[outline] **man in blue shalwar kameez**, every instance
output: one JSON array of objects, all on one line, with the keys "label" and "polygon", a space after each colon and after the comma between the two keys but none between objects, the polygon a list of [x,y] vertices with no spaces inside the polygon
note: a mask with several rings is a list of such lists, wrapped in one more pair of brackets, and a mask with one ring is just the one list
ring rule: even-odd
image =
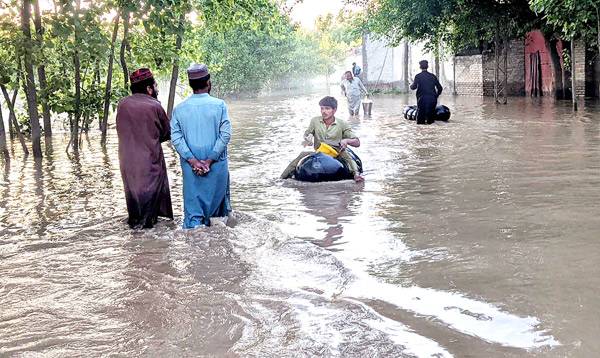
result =
[{"label": "man in blue shalwar kameez", "polygon": [[183,173],[184,228],[192,228],[202,225],[210,226],[210,217],[225,217],[231,212],[227,147],[231,136],[231,126],[225,101],[210,96],[211,86],[210,76],[207,66],[203,64],[193,64],[187,71],[189,83],[194,93],[174,109],[171,120],[171,140],[179,154]]}]

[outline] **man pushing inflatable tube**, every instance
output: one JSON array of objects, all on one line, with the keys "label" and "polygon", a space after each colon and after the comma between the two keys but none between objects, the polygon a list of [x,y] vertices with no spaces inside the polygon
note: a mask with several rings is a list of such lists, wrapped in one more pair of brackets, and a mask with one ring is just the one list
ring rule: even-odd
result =
[{"label": "man pushing inflatable tube", "polygon": [[[353,179],[353,175],[350,171],[348,167],[339,160],[329,155],[319,152],[306,156],[297,166],[294,175],[295,180],[313,182],[332,181],[336,181],[348,179]],[[345,149],[348,153],[356,162],[360,173],[363,173],[362,162],[358,156],[348,148]]]},{"label": "man pushing inflatable tube", "polygon": [[[451,115],[451,111],[447,106],[443,105],[438,105],[435,109],[434,119],[437,121],[442,121],[447,122]],[[403,111],[404,118],[408,120],[417,120],[417,108],[416,104],[411,106],[406,106]]]}]

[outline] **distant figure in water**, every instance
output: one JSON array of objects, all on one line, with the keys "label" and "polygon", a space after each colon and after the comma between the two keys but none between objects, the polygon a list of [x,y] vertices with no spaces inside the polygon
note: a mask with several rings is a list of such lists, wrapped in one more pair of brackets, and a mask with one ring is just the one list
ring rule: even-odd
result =
[{"label": "distant figure in water", "polygon": [[119,142],[119,155],[120,169],[124,185],[128,216],[128,224],[133,228],[152,228],[159,216],[173,219],[172,207],[165,161],[162,149],[161,143],[170,139],[170,129],[168,117],[157,98],[158,92],[157,85],[150,70],[146,68],[141,68],[132,73],[130,77],[132,95],[124,98],[118,104],[116,119],[116,124]]},{"label": "distant figure in water", "polygon": [[362,71],[361,67],[359,66],[354,62],[352,64],[352,73],[354,77],[359,77]]},{"label": "distant figure in water", "polygon": [[435,109],[437,105],[437,100],[443,89],[437,78],[434,74],[428,72],[428,61],[423,60],[418,63],[422,72],[416,75],[414,81],[409,88],[412,90],[417,90],[416,94],[417,100],[417,124],[430,124],[434,122],[435,113]]},{"label": "distant figure in water", "polygon": [[[323,143],[331,145],[339,152],[338,158],[347,165],[356,182],[363,182],[364,178],[360,175],[358,165],[355,161],[345,150],[348,145],[355,147],[360,147],[360,140],[353,132],[349,124],[345,121],[335,117],[338,103],[334,97],[326,96],[319,101],[321,116],[313,118],[304,134],[305,146],[312,144],[315,150]],[[311,151],[304,151],[295,159],[291,162],[281,175],[281,179],[287,179],[292,177],[299,162],[305,157],[314,153]]]},{"label": "distant figure in water", "polygon": [[180,156],[180,160],[183,173],[184,228],[193,228],[201,225],[210,226],[210,217],[221,217],[228,216],[231,211],[227,145],[231,136],[231,125],[226,104],[223,100],[210,96],[212,84],[207,66],[203,64],[193,64],[187,71],[190,86],[193,90],[193,94],[177,106],[173,112],[171,123],[172,142]]},{"label": "distant figure in water", "polygon": [[350,71],[346,71],[345,76],[341,84],[342,94],[347,97],[350,115],[353,116],[358,115],[363,94],[368,95],[368,92],[359,77],[353,77],[352,72]]}]

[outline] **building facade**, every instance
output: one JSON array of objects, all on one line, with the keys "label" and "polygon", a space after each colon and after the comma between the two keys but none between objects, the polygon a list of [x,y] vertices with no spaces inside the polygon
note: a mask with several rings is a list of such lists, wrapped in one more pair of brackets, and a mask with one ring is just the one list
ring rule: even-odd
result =
[{"label": "building facade", "polygon": [[[570,97],[570,71],[562,71],[564,42],[557,40],[550,41],[538,30],[529,32],[523,40],[514,40],[509,42],[507,57],[507,96],[560,96]],[[397,47],[389,47],[382,41],[367,36],[363,41],[363,68],[366,68],[365,79],[369,86],[381,88],[392,88],[407,92],[407,86],[419,71],[418,63],[422,58],[430,62],[430,71],[434,72],[434,56],[419,44],[402,45]],[[446,56],[440,60],[438,77],[445,88],[459,95],[484,96],[494,96],[495,56],[494,49],[468,55]],[[582,41],[576,41],[574,54],[575,64],[576,92],[578,96],[600,97],[600,56],[586,47]]]}]

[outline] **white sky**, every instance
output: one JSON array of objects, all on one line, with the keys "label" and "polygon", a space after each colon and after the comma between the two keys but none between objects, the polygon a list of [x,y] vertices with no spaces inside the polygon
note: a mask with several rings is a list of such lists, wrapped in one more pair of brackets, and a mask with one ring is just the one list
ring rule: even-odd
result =
[{"label": "white sky", "polygon": [[302,27],[313,30],[315,21],[318,16],[328,14],[328,13],[337,14],[339,10],[343,8],[343,0],[303,0],[302,3],[295,5],[291,13],[292,20],[300,23]]}]

